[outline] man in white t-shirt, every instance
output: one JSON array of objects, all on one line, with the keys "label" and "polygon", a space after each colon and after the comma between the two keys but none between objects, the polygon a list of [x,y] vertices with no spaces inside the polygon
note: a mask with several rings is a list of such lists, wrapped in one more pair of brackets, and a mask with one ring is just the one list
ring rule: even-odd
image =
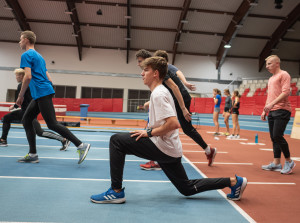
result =
[{"label": "man in white t-shirt", "polygon": [[147,59],[143,63],[143,69],[142,76],[144,84],[148,86],[151,90],[149,120],[149,128],[146,130],[139,130],[128,133],[119,133],[112,136],[110,140],[110,161],[111,187],[104,193],[91,196],[91,201],[95,203],[125,203],[125,197],[124,188],[122,188],[123,172],[125,162],[125,158],[127,154],[135,155],[142,158],[157,161],[169,179],[182,195],[188,196],[199,193],[204,191],[220,189],[227,187],[231,187],[231,194],[226,195],[229,200],[239,200],[247,184],[247,179],[239,176],[224,178],[209,178],[189,180],[187,176],[184,168],[181,162],[182,154],[182,145],[179,138],[179,133],[178,129],[180,125],[177,119],[175,105],[172,97],[169,91],[162,84],[167,71],[167,62],[164,58],[158,57],[152,57]]}]

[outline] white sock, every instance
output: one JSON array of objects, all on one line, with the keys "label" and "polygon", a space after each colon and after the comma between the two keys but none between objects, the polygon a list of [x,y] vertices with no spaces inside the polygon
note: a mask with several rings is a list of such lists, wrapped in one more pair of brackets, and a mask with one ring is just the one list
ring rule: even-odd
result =
[{"label": "white sock", "polygon": [[206,154],[209,155],[210,155],[211,152],[210,147],[211,146],[207,146],[205,150],[204,148]]},{"label": "white sock", "polygon": [[82,143],[76,148],[82,148],[83,147],[83,143]]},{"label": "white sock", "polygon": [[38,155],[35,153],[29,153],[29,156],[32,157],[36,157]]}]

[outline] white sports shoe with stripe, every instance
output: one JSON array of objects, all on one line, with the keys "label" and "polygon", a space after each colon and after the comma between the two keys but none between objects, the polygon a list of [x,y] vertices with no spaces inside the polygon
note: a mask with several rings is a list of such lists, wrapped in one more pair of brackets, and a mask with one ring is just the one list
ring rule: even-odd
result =
[{"label": "white sports shoe with stripe", "polygon": [[93,195],[92,194],[91,198],[90,198],[92,202],[97,203],[114,203],[116,204],[125,203],[126,199],[125,198],[125,194],[124,190],[125,188],[122,189],[119,193],[115,192],[112,188],[110,188],[105,192],[101,194]]}]

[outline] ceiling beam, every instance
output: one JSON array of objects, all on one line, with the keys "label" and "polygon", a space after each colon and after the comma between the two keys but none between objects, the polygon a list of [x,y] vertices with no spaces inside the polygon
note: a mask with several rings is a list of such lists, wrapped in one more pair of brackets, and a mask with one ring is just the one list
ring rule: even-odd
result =
[{"label": "ceiling beam", "polygon": [[[101,46],[92,45],[83,45],[83,48],[105,49],[118,50],[126,50],[126,48],[122,47]],[[75,44],[68,44],[52,43],[38,42],[35,44],[40,45],[56,46],[69,47],[77,47],[77,45]],[[196,53],[194,52],[182,52],[179,51],[176,53],[184,55],[205,56],[214,57],[217,55],[215,54]],[[248,59],[258,59],[258,57],[245,56],[231,55],[226,56],[229,58]],[[0,39],[0,42],[11,43],[15,43],[15,44],[19,43],[19,41],[13,40],[4,40]],[[294,62],[300,62],[299,60],[294,59],[287,59],[281,58],[281,61]],[[131,51],[135,51],[141,50],[138,48],[131,48]],[[147,49],[151,52],[155,52],[157,50],[151,49]],[[172,53],[170,50],[168,53]]]},{"label": "ceiling beam", "polygon": [[[79,25],[82,26],[96,27],[109,28],[127,29],[127,26],[123,25],[104,24],[94,23],[86,23],[80,22]],[[72,22],[64,21],[49,20],[33,19],[26,19],[26,22],[31,23],[41,23],[63,25],[72,25]],[[164,28],[148,27],[136,26],[132,26],[131,24],[131,29],[136,30],[160,31],[163,32],[177,32],[177,30],[176,29]],[[225,33],[211,32],[204,31],[190,30],[184,30],[183,28],[182,33],[193,34],[206,35],[219,36],[223,37]],[[237,34],[236,37],[243,38],[256,39],[260,39],[269,40],[272,38],[269,36],[261,36],[253,35],[241,34]],[[282,41],[291,42],[300,42],[300,39],[288,38],[282,38]],[[15,21],[16,19],[12,17],[1,17],[0,15],[0,21]]]},{"label": "ceiling beam", "polygon": [[73,33],[76,39],[79,56],[79,59],[81,62],[82,58],[82,51],[83,43],[79,20],[76,7],[75,2],[74,0],[68,0],[67,2],[66,0],[67,7],[69,12],[72,12],[72,14],[70,14],[70,17],[72,22],[74,33]]},{"label": "ceiling beam", "polygon": [[172,54],[173,52],[172,64],[175,64],[176,55],[177,51],[178,45],[179,44],[182,31],[183,26],[184,24],[184,20],[186,20],[186,18],[190,4],[191,4],[191,0],[185,0],[183,6],[179,20],[177,27],[177,31],[175,37],[173,45],[173,49]]},{"label": "ceiling beam", "polygon": [[[75,0],[76,3],[80,3],[97,5],[102,6],[110,6],[123,7],[127,7],[127,3],[107,2],[96,1],[82,0]],[[131,4],[132,9],[133,8],[139,8],[154,9],[169,10],[178,11],[182,11],[182,7],[164,6],[145,5],[139,4]],[[215,10],[211,10],[195,8],[189,8],[188,11],[206,13],[215,14],[234,15],[235,13],[236,12],[223,11]],[[264,15],[254,14],[249,14],[249,17],[265,18],[270,19],[274,19],[285,20],[286,18],[287,17],[277,16]],[[51,1],[64,2],[68,0],[46,0]]]},{"label": "ceiling beam", "polygon": [[245,18],[249,13],[249,10],[253,7],[249,4],[255,2],[255,0],[243,0],[243,1],[235,13],[224,35],[217,52],[216,65],[216,69],[219,69],[226,56],[227,52],[227,48],[226,51],[224,47],[226,44],[230,44],[232,39],[236,36],[237,32],[237,25],[240,25]]},{"label": "ceiling beam", "polygon": [[272,35],[271,39],[267,42],[261,53],[259,57],[259,71],[261,71],[265,63],[265,58],[270,55],[272,50],[280,41],[286,33],[288,29],[292,27],[297,21],[300,17],[300,3],[298,3],[298,5],[291,11],[287,17],[287,19],[280,24],[277,28]]},{"label": "ceiling beam", "polygon": [[31,30],[30,25],[26,22],[26,18],[24,13],[19,3],[18,4],[18,0],[5,0],[8,6],[13,9],[12,11],[19,25],[21,30],[23,31],[27,30]]}]

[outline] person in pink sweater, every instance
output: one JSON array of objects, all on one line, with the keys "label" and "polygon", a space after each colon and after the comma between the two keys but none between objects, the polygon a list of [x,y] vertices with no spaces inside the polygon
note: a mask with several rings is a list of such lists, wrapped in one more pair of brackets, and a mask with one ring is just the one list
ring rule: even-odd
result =
[{"label": "person in pink sweater", "polygon": [[[276,55],[271,55],[265,59],[266,61],[266,68],[272,75],[268,82],[268,91],[267,98],[265,106],[261,115],[261,118],[264,122],[268,113],[268,120],[270,136],[273,143],[273,148],[274,160],[270,164],[261,166],[263,170],[275,171],[279,171],[283,174],[288,174],[292,173],[292,170],[296,165],[291,158],[288,144],[284,137],[284,132],[288,123],[290,119],[292,109],[288,98],[290,94],[290,85],[291,79],[290,74],[280,68],[280,58]],[[286,160],[283,169],[281,164],[281,153],[283,153]]]}]

